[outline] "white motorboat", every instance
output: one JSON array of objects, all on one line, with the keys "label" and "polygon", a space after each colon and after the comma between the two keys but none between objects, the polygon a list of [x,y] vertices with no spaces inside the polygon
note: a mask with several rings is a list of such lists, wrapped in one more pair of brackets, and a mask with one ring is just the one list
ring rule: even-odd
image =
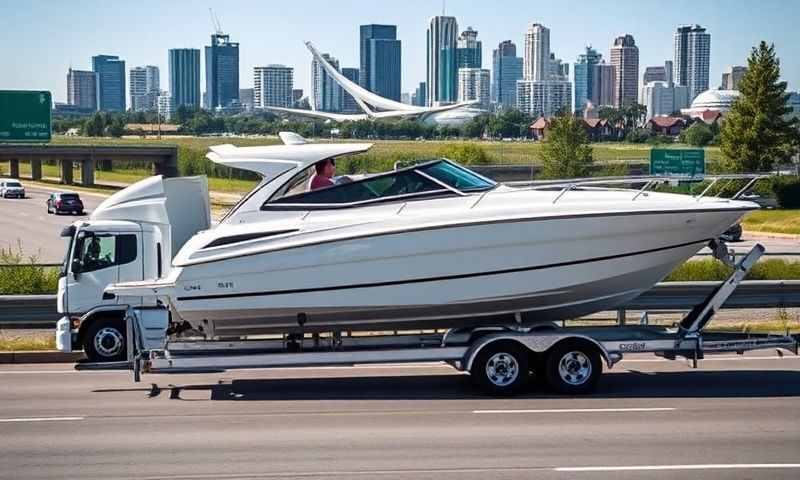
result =
[{"label": "white motorboat", "polygon": [[582,185],[513,187],[496,183],[444,158],[312,191],[305,188],[317,161],[367,151],[371,144],[311,144],[295,134],[282,134],[284,145],[239,148],[227,145],[212,147],[207,157],[216,163],[257,172],[264,178],[216,227],[195,234],[173,259],[173,268],[165,278],[156,281],[119,284],[108,289],[121,295],[155,295],[170,302],[174,320],[183,321],[213,337],[279,332],[421,328],[532,323],[573,318],[616,307],[646,291],[758,205],[737,200]]}]

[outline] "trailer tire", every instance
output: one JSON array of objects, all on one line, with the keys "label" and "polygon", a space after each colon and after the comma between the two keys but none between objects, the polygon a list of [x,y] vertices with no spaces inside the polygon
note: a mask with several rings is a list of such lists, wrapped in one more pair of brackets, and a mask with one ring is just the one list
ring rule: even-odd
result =
[{"label": "trailer tire", "polygon": [[477,355],[470,370],[470,375],[474,383],[482,390],[493,395],[511,395],[521,392],[526,386],[529,379],[529,352],[517,342],[497,341],[484,346]]},{"label": "trailer tire", "polygon": [[83,349],[90,362],[107,362],[122,361],[127,358],[127,344],[125,323],[122,319],[110,317],[102,317],[94,320],[85,333],[83,337]]},{"label": "trailer tire", "polygon": [[566,340],[557,344],[548,351],[545,367],[545,374],[548,385],[558,393],[569,395],[577,395],[590,393],[596,386],[602,371],[602,362],[597,347],[586,341],[572,340]]}]

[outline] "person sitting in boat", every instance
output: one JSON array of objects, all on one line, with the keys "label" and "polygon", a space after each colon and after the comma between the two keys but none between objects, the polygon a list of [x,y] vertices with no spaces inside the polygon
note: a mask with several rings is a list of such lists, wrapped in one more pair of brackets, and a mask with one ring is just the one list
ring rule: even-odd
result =
[{"label": "person sitting in boat", "polygon": [[333,177],[335,173],[335,163],[334,159],[326,159],[318,162],[314,165],[315,173],[311,178],[307,190],[311,191],[334,185]]}]

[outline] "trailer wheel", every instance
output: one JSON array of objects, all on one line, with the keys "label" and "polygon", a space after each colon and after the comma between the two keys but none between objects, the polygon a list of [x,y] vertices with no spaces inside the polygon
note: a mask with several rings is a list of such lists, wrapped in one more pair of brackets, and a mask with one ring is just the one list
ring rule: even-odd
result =
[{"label": "trailer wheel", "polygon": [[573,340],[568,340],[559,343],[551,349],[547,356],[545,368],[545,373],[548,385],[557,392],[562,394],[573,395],[590,393],[596,386],[602,371],[602,362],[596,347],[590,343]]},{"label": "trailer wheel", "polygon": [[126,349],[127,343],[125,336],[126,331],[124,321],[118,318],[98,318],[92,324],[86,332],[83,338],[83,349],[90,362],[105,362],[122,361],[127,358],[127,353]]},{"label": "trailer wheel", "polygon": [[479,353],[473,363],[470,373],[471,377],[478,387],[490,394],[499,395],[510,395],[520,392],[527,384],[529,377],[529,352],[515,342],[495,342],[485,346]]}]

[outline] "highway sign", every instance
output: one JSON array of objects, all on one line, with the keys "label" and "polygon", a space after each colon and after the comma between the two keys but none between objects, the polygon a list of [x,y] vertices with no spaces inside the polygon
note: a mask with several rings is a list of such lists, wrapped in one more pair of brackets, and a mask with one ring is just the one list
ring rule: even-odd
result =
[{"label": "highway sign", "polygon": [[703,149],[652,149],[650,155],[650,175],[678,175],[695,176],[705,174],[705,162]]},{"label": "highway sign", "polygon": [[49,142],[51,138],[51,116],[52,100],[50,91],[28,91],[0,90],[0,142]]}]

